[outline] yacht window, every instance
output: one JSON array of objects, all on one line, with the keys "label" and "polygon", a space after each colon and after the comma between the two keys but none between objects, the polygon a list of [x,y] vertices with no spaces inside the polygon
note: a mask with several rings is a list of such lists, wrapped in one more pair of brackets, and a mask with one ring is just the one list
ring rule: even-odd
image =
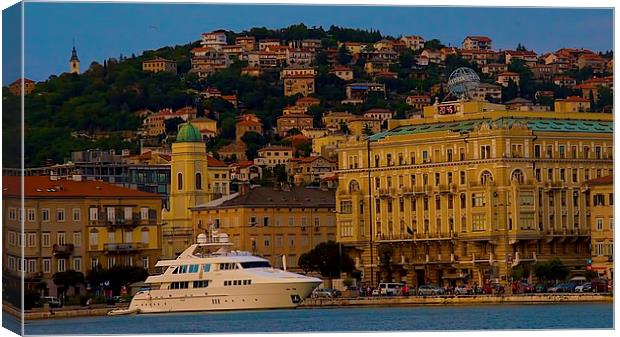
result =
[{"label": "yacht window", "polygon": [[204,272],[209,272],[210,270],[210,268],[211,264],[206,264],[204,265],[203,266]]},{"label": "yacht window", "polygon": [[186,281],[184,282],[172,282],[170,286],[170,289],[187,289],[189,285],[190,284]]},{"label": "yacht window", "polygon": [[207,280],[203,280],[199,281],[193,281],[193,288],[203,288],[208,287],[209,283],[209,281]]},{"label": "yacht window", "polygon": [[241,265],[243,269],[258,268],[269,268],[270,266],[269,262],[267,261],[253,261],[251,262],[241,262]]},{"label": "yacht window", "polygon": [[185,273],[187,273],[187,267],[189,266],[185,265],[181,265],[180,267],[179,265],[179,269],[178,273],[180,274]]},{"label": "yacht window", "polygon": [[189,266],[189,272],[192,273],[197,273],[199,269],[199,265],[197,264],[193,264]]}]

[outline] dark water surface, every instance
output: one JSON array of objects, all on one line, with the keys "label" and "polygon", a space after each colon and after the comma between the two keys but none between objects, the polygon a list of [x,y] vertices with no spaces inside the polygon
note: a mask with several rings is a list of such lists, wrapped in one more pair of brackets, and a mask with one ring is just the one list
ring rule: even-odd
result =
[{"label": "dark water surface", "polygon": [[298,332],[323,332],[386,331],[510,329],[613,329],[613,303],[585,303],[584,304],[502,305],[442,306],[378,307],[360,307],[253,311],[158,314],[122,316],[106,316],[28,321],[25,326],[25,334],[125,334],[158,333]]}]

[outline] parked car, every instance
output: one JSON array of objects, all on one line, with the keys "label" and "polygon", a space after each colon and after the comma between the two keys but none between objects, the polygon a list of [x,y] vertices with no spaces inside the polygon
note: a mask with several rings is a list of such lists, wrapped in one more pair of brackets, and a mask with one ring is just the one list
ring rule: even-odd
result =
[{"label": "parked car", "polygon": [[534,291],[534,286],[524,282],[519,282],[517,285],[517,289],[518,293],[533,293]]},{"label": "parked car", "polygon": [[469,295],[473,294],[473,290],[470,286],[466,285],[459,285],[454,288],[454,294],[457,295]]},{"label": "parked car", "polygon": [[392,296],[399,295],[403,294],[401,289],[403,285],[404,284],[398,283],[380,283],[378,288],[379,290],[379,295],[384,296]]},{"label": "parked car", "polygon": [[574,292],[576,286],[574,283],[570,282],[566,282],[564,283],[560,283],[555,285],[555,286],[548,288],[548,292],[553,293],[570,293]]},{"label": "parked car", "polygon": [[505,287],[498,283],[486,283],[482,288],[483,295],[484,294],[501,294],[505,293]]},{"label": "parked car", "polygon": [[547,286],[543,283],[539,283],[535,285],[534,290],[535,293],[543,293],[547,292]]},{"label": "parked car", "polygon": [[611,287],[612,283],[607,281],[606,279],[596,279],[591,281],[592,292],[601,293],[607,292],[611,292]]},{"label": "parked car", "polygon": [[588,282],[584,283],[575,287],[574,291],[577,293],[592,292],[592,284],[591,282]]},{"label": "parked car", "polygon": [[423,285],[418,288],[417,294],[421,296],[425,296],[442,295],[446,292],[443,288],[432,285]]},{"label": "parked car", "polygon": [[314,298],[334,298],[339,296],[339,292],[337,290],[329,288],[317,288],[312,292],[311,297]]},{"label": "parked car", "polygon": [[59,299],[55,297],[51,296],[44,296],[40,298],[40,303],[43,304],[48,304],[50,308],[57,308],[62,306],[62,305]]}]

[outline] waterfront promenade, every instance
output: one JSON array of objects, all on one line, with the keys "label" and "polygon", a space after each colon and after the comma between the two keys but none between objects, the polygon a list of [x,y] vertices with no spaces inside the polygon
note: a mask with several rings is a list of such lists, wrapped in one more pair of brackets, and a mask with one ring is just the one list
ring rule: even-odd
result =
[{"label": "waterfront promenade", "polygon": [[[440,296],[408,296],[332,298],[307,299],[299,306],[305,308],[342,307],[389,306],[441,306],[489,304],[536,304],[569,303],[580,303],[613,302],[613,294],[581,294],[569,293],[557,294],[545,293],[540,294],[500,295],[468,295],[456,296],[452,295]],[[102,316],[117,307],[107,306],[89,308],[80,307],[66,307],[53,310],[53,314],[47,309],[40,308],[26,311],[24,316],[26,320],[31,320],[93,316]],[[4,312],[19,318],[19,310],[4,303],[3,308]]]}]

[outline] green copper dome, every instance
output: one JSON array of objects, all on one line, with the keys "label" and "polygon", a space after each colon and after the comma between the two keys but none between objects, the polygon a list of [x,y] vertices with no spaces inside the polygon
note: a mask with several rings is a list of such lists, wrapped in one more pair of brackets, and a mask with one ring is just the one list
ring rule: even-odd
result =
[{"label": "green copper dome", "polygon": [[189,122],[182,125],[179,130],[177,135],[176,142],[202,142],[202,137],[200,131],[194,126]]}]

